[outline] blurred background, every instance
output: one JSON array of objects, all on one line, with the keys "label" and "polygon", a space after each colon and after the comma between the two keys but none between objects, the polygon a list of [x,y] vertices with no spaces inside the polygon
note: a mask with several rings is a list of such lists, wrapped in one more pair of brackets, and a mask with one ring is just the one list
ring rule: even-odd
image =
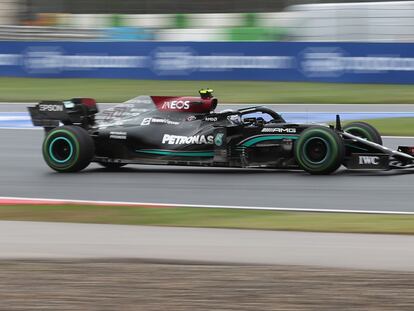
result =
[{"label": "blurred background", "polygon": [[358,1],[335,1],[289,0],[225,0],[127,0],[121,1],[107,0],[0,0],[0,39],[48,39],[71,40],[75,39],[102,40],[151,40],[174,41],[322,41],[382,41],[405,42],[413,40],[414,32],[414,1],[390,1],[386,2]]},{"label": "blurred background", "polygon": [[0,76],[42,78],[115,78],[145,80],[226,80],[376,83],[407,84],[414,83],[414,48],[411,44],[414,37],[414,1],[391,1],[330,3],[326,1],[216,0],[128,0],[122,1],[102,0],[0,0]]}]

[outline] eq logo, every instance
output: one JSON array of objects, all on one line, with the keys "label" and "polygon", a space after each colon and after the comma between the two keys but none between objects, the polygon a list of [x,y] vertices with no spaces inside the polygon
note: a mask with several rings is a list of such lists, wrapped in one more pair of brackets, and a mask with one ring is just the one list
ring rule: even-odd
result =
[{"label": "eq logo", "polygon": [[362,165],[379,165],[379,160],[381,159],[377,156],[359,156],[359,164]]}]

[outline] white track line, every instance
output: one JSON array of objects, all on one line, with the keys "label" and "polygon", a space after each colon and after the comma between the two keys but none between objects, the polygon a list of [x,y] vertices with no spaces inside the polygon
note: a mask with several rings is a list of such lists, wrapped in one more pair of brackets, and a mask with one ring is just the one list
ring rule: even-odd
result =
[{"label": "white track line", "polygon": [[43,130],[43,128],[39,127],[0,127],[0,130]]},{"label": "white track line", "polygon": [[414,136],[382,136],[382,138],[390,138],[394,139],[392,138],[405,139],[414,139]]},{"label": "white track line", "polygon": [[[230,209],[255,210],[284,211],[297,212],[340,213],[371,214],[407,215],[414,215],[414,212],[400,211],[380,211],[364,210],[330,209],[304,208],[265,207],[255,206],[241,206],[211,205],[180,203],[159,203],[137,202],[115,201],[76,200],[60,199],[38,198],[12,197],[0,197],[0,206],[2,203],[1,200],[6,201],[21,201],[21,203],[10,203],[9,205],[19,204],[24,205],[26,200],[28,205],[35,204],[55,204],[59,205],[64,204],[75,204],[98,205],[113,205],[126,206],[149,207],[178,207],[201,208]],[[2,204],[6,205],[6,203]]]}]

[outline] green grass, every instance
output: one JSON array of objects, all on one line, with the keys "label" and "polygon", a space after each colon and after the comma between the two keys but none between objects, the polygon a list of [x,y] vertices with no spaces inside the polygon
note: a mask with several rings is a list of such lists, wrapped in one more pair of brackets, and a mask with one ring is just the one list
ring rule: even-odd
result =
[{"label": "green grass", "polygon": [[[357,120],[341,122],[345,125],[352,122],[361,121],[368,123],[375,127],[379,131],[382,136],[414,136],[414,118],[382,118],[384,119],[379,119]],[[335,125],[334,121],[329,123],[332,125]]]},{"label": "green grass", "polygon": [[381,135],[397,136],[414,136],[414,118],[391,118],[387,119],[376,119],[366,120],[364,121],[372,125],[377,128]]},{"label": "green grass", "polygon": [[33,206],[19,205],[17,206],[0,206],[0,219],[5,220],[47,221],[62,222],[139,225],[176,226],[185,227],[230,228],[279,230],[302,231],[331,232],[368,233],[414,234],[414,215],[383,215],[361,214],[329,213],[308,213],[241,210],[235,210],[204,208],[155,208],[114,206],[78,206],[74,205],[58,206]]},{"label": "green grass", "polygon": [[94,97],[100,102],[120,102],[139,95],[196,95],[199,89],[205,87],[213,88],[217,97],[223,102],[246,103],[344,103],[348,104],[361,103],[414,103],[414,88],[410,85],[351,84],[278,82],[242,81],[160,81],[103,79],[40,79],[18,78],[0,78],[0,101],[38,101],[44,99],[68,99],[74,97]]}]

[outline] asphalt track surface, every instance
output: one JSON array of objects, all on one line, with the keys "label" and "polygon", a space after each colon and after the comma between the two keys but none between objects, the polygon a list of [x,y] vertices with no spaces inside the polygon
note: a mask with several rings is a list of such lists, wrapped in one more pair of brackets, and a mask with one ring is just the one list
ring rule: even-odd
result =
[{"label": "asphalt track surface", "polygon": [[[42,130],[0,130],[0,196],[27,197],[190,204],[261,206],[293,208],[342,209],[396,211],[414,212],[413,195],[414,171],[361,172],[341,170],[332,176],[312,176],[300,171],[292,171],[144,166],[130,166],[114,171],[108,171],[94,164],[82,172],[73,174],[59,174],[50,170],[43,161],[41,154]],[[104,225],[64,224],[1,221],[0,226],[0,259],[65,258],[138,258],[146,260],[174,260],[253,264],[274,264],[307,265],[348,268],[414,271],[413,237],[407,236],[302,233],[243,230],[173,228]],[[414,139],[385,139],[386,146],[414,145]],[[7,105],[0,105],[0,111],[24,111],[26,105],[19,105],[9,109]],[[315,111],[330,111],[327,105],[314,106]],[[354,111],[373,111],[361,106],[351,106]],[[370,106],[375,111],[385,111],[383,107]],[[292,111],[304,111],[303,107],[295,106]],[[402,106],[399,111],[414,111]]]},{"label": "asphalt track surface", "polygon": [[135,258],[151,262],[157,261],[166,262],[174,261],[237,264],[265,264],[302,265],[341,268],[409,271],[414,271],[414,249],[410,246],[414,244],[414,236],[380,235],[286,232],[243,230],[179,228],[109,225],[0,221],[0,259],[20,259],[121,258]]},{"label": "asphalt track surface", "polygon": [[[114,171],[109,171],[96,164],[92,164],[82,172],[70,174],[55,173],[44,163],[41,153],[41,146],[43,138],[43,130],[0,130],[1,151],[0,156],[0,196],[47,198],[92,200],[211,205],[265,206],[285,208],[342,209],[394,211],[414,211],[414,170],[381,172],[367,171],[350,171],[343,169],[331,176],[313,176],[301,171],[267,170],[263,169],[237,169],[131,165]],[[392,147],[401,144],[414,144],[414,139],[385,139],[385,145]]]}]

